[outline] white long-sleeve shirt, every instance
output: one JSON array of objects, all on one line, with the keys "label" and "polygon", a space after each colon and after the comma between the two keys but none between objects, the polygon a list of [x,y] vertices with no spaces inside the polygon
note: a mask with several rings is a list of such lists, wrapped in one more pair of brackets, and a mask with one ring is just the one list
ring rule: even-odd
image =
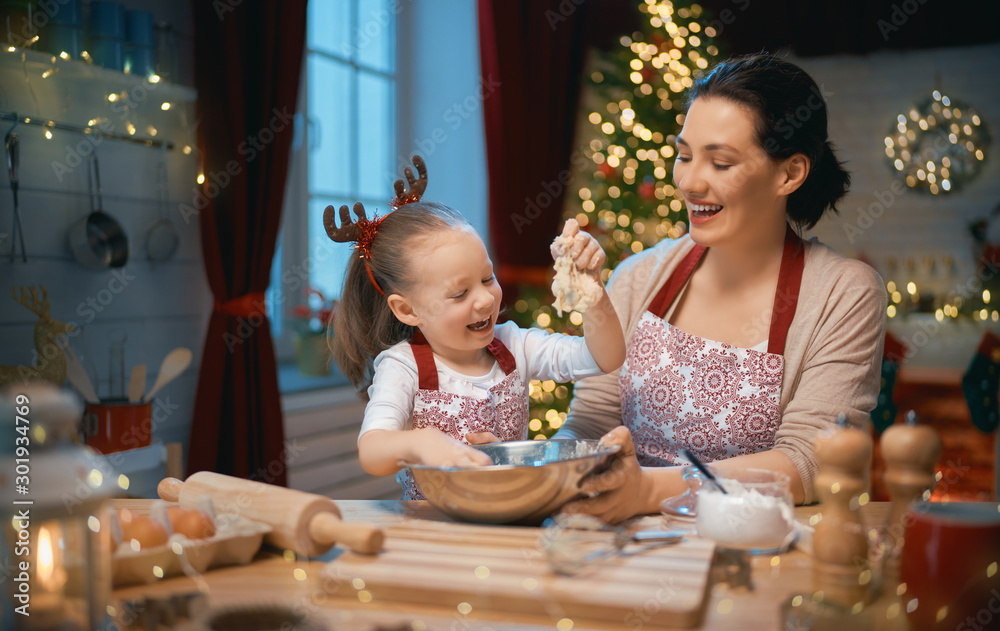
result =
[{"label": "white long-sleeve shirt", "polygon": [[[538,379],[564,382],[603,374],[587,348],[584,338],[560,334],[553,334],[537,328],[521,329],[515,323],[507,322],[496,326],[495,334],[513,355],[525,389],[524,396],[528,398],[531,379]],[[417,367],[409,342],[404,341],[380,353],[375,359],[373,381],[368,390],[369,400],[359,436],[371,430],[402,430],[411,428],[414,398],[419,388]],[[496,362],[490,372],[481,376],[463,375],[436,361],[440,391],[478,398],[487,398],[489,389],[505,378],[504,369]]]}]

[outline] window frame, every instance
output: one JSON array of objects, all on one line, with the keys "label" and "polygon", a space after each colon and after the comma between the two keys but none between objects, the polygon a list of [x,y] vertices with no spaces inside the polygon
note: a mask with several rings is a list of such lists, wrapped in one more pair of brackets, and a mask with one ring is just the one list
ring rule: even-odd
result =
[{"label": "window frame", "polygon": [[[314,261],[309,242],[309,218],[310,206],[314,198],[330,199],[330,195],[313,193],[310,187],[310,147],[319,127],[314,116],[310,116],[309,66],[311,55],[350,67],[354,101],[350,111],[349,140],[351,148],[346,164],[350,170],[348,191],[325,191],[334,197],[361,202],[371,208],[382,207],[391,195],[391,185],[387,187],[384,200],[360,196],[360,175],[357,157],[359,146],[359,117],[363,106],[358,89],[360,74],[367,73],[387,79],[392,83],[390,134],[393,141],[388,153],[393,161],[411,125],[402,120],[404,94],[412,94],[406,73],[400,71],[404,64],[411,63],[410,44],[408,11],[395,10],[391,27],[394,33],[393,70],[389,72],[361,63],[358,59],[310,47],[308,37],[304,45],[293,145],[291,150],[284,202],[282,222],[271,279],[267,294],[276,359],[280,365],[295,362],[294,334],[289,324],[293,308],[306,304],[305,290],[309,285],[312,266],[323,261]],[[357,39],[362,29],[353,27],[358,21],[359,6],[362,0],[344,0],[350,2],[351,50],[359,51]],[[389,2],[387,10],[398,9],[400,5]]]}]

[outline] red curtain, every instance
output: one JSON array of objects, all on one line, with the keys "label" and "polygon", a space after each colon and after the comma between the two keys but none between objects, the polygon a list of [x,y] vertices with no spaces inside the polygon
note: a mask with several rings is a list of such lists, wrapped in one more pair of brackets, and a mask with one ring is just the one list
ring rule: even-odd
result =
[{"label": "red curtain", "polygon": [[195,86],[198,92],[198,140],[205,181],[201,190],[208,202],[199,214],[205,270],[215,301],[204,344],[189,442],[187,473],[206,470],[286,485],[283,424],[274,350],[264,303],[280,223],[306,29],[306,0],[231,3],[192,1],[195,30]]},{"label": "red curtain", "polygon": [[500,83],[497,91],[484,101],[485,132],[488,170],[489,226],[491,244],[500,282],[511,290],[518,284],[545,284],[552,261],[547,248],[560,229],[564,194],[577,189],[569,179],[581,71],[583,65],[587,4],[564,0],[478,0],[478,14],[482,80]]}]

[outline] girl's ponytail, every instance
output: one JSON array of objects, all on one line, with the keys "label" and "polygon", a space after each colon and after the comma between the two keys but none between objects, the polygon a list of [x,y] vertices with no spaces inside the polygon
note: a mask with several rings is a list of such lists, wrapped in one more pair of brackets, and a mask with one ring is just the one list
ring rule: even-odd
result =
[{"label": "girl's ponytail", "polygon": [[414,328],[399,322],[389,308],[385,297],[379,293],[369,278],[362,257],[353,256],[347,270],[337,315],[328,331],[328,337],[334,361],[341,373],[349,379],[363,399],[367,400],[367,388],[371,383],[373,362],[379,353],[391,346],[412,336]]}]

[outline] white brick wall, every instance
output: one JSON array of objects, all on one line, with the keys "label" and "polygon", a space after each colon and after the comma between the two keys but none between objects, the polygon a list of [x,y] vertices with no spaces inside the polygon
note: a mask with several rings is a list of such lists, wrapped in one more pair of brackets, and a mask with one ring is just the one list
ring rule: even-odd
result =
[{"label": "white brick wall", "polygon": [[[10,286],[45,285],[55,319],[75,323],[81,331],[70,340],[76,353],[95,376],[99,395],[108,394],[108,331],[122,327],[128,336],[125,352],[126,371],[141,361],[148,365],[147,388],[154,383],[163,357],[174,347],[187,346],[195,353],[191,367],[156,396],[172,410],[163,421],[154,425],[153,438],[163,442],[187,442],[201,350],[212,302],[204,275],[197,217],[185,224],[176,208],[183,202],[191,203],[198,164],[195,142],[195,93],[193,89],[164,82],[147,90],[141,79],[72,61],[58,61],[59,71],[44,79],[40,74],[51,65],[50,57],[31,50],[22,64],[20,51],[0,50],[0,110],[80,125],[99,115],[110,119],[118,133],[125,133],[126,122],[134,122],[139,136],[147,135],[146,125],[154,124],[157,138],[172,141],[176,148],[167,152],[170,215],[182,234],[179,252],[163,264],[148,262],[144,246],[147,232],[159,216],[156,172],[159,149],[111,139],[91,142],[99,156],[104,209],[123,224],[131,241],[131,257],[122,274],[89,271],[76,263],[67,244],[67,232],[89,209],[86,160],[79,167],[67,159],[67,145],[75,149],[89,141],[83,135],[55,130],[49,140],[40,126],[19,125],[16,130],[20,140],[20,207],[29,263],[9,262],[13,202],[5,168],[0,173],[0,309],[0,365],[31,365],[34,361],[33,333],[37,317],[10,298]],[[189,80],[193,47],[190,9],[185,3],[157,2],[128,2],[128,8],[144,8],[174,25],[182,68],[181,80]],[[132,96],[133,108],[127,113],[107,100],[107,94],[123,90]],[[0,139],[13,123],[0,122]],[[70,165],[68,171],[53,167],[54,161]],[[169,111],[160,109],[163,101],[172,102]],[[193,150],[187,155],[181,149],[186,145]]]},{"label": "white brick wall", "polygon": [[[1000,44],[915,51],[886,51],[864,56],[838,56],[818,58],[789,58],[807,70],[825,90],[830,113],[829,134],[852,175],[851,191],[840,206],[842,214],[824,219],[811,234],[848,256],[868,257],[887,281],[892,279],[899,285],[913,280],[920,287],[939,292],[954,288],[975,272],[968,223],[987,216],[1000,202],[1000,143],[994,141],[978,179],[960,191],[937,196],[907,190],[897,196],[890,191],[894,180],[885,159],[884,140],[897,115],[930,96],[934,89],[976,107],[995,139],[1000,137]],[[879,202],[878,194],[892,202],[875,222],[851,243],[844,227],[848,222],[858,225],[859,211]],[[950,271],[944,263],[949,256],[955,262]],[[929,257],[936,264],[930,270]]]},{"label": "white brick wall", "polygon": [[[851,192],[840,205],[841,215],[827,217],[810,233],[845,255],[866,258],[887,281],[891,280],[901,287],[912,281],[922,293],[946,295],[967,284],[976,272],[968,224],[989,215],[1000,203],[1000,53],[1000,44],[967,47],[913,51],[886,51],[864,56],[838,56],[818,58],[789,58],[807,70],[824,89],[830,113],[829,134],[852,175]],[[892,194],[893,176],[885,160],[884,139],[898,114],[929,97],[934,89],[976,108],[994,139],[979,177],[959,192],[936,196],[906,190],[900,195]],[[1000,328],[1000,324],[947,321],[935,328],[931,317],[922,315],[903,322],[899,317],[889,321],[890,329],[904,338],[915,352],[905,363],[909,366],[933,366],[963,369],[968,366],[983,330]],[[851,242],[845,229],[847,223],[859,224],[859,213],[881,200],[891,200],[880,217]],[[992,229],[1000,239],[1000,219]]]}]

